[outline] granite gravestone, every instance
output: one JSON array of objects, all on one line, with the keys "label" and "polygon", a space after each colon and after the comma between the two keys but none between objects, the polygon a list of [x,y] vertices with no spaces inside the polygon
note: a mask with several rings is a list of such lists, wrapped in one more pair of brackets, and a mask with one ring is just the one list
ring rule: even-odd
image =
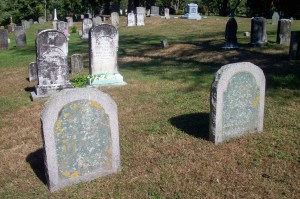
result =
[{"label": "granite gravestone", "polygon": [[83,68],[83,56],[80,54],[73,54],[71,57],[71,73],[76,73],[80,72]]},{"label": "granite gravestone", "polygon": [[89,37],[89,32],[92,27],[92,20],[88,18],[84,18],[86,19],[83,19],[82,26],[82,39],[88,39]]},{"label": "granite gravestone", "polygon": [[26,46],[27,43],[25,31],[23,26],[16,26],[15,29],[14,33],[15,39],[16,47],[19,47]]},{"label": "granite gravestone", "polygon": [[72,86],[68,78],[68,68],[67,61],[68,47],[67,40],[66,36],[62,33],[58,31],[54,30],[44,30],[38,34],[36,41],[37,58],[36,59],[38,70],[38,84],[36,87],[36,91],[31,93],[33,100],[44,97],[47,97],[52,94],[63,89],[72,88]]},{"label": "granite gravestone", "polygon": [[188,19],[192,19],[201,20],[201,18],[202,18],[198,12],[198,5],[194,3],[189,3],[191,4],[187,4],[186,9],[186,14],[182,17]]},{"label": "granite gravestone", "polygon": [[300,60],[300,31],[291,31],[290,47],[289,51],[289,55],[291,60]]},{"label": "granite gravestone", "polygon": [[92,85],[119,84],[124,84],[123,80],[123,76],[120,75],[118,71],[117,56],[119,35],[117,30],[114,26],[106,24],[102,24],[91,29],[90,36],[91,36],[90,41],[89,50],[90,54],[89,59],[90,57],[90,69],[89,84]]},{"label": "granite gravestone", "polygon": [[44,156],[47,173],[47,183],[51,192],[56,191],[69,185],[85,181],[89,181],[99,177],[111,174],[120,170],[120,159],[119,136],[117,105],[110,96],[94,88],[75,88],[77,89],[64,90],[54,95],[47,101],[41,114],[42,132],[44,143]]},{"label": "granite gravestone", "polygon": [[93,26],[96,26],[102,24],[102,21],[101,17],[97,16],[98,17],[93,18]]},{"label": "granite gravestone", "polygon": [[8,48],[8,30],[6,29],[0,29],[0,50],[7,50]]},{"label": "granite gravestone", "polygon": [[254,17],[256,18],[252,18],[251,23],[251,44],[254,46],[261,46],[266,44],[267,42],[266,24],[266,19],[262,17]]},{"label": "granite gravestone", "polygon": [[277,40],[275,41],[279,44],[290,44],[291,28],[291,20],[287,19],[280,19],[278,23],[277,36]]},{"label": "granite gravestone", "polygon": [[170,19],[169,10],[170,9],[166,8],[164,10],[164,14],[166,19]]},{"label": "granite gravestone", "polygon": [[240,63],[228,64],[219,69],[211,86],[210,105],[210,140],[216,143],[220,143],[229,139],[243,135],[248,133],[263,132],[264,107],[265,89],[265,77],[263,72],[260,68],[253,64],[248,62],[242,62]]},{"label": "granite gravestone", "polygon": [[28,70],[29,76],[29,80],[30,82],[38,79],[37,65],[36,62],[31,62],[29,65]]},{"label": "granite gravestone", "polygon": [[272,25],[277,25],[279,21],[280,16],[279,16],[278,12],[274,12],[272,16]]},{"label": "granite gravestone", "polygon": [[159,17],[159,7],[155,6],[151,6],[151,12],[150,16],[153,17]]},{"label": "granite gravestone", "polygon": [[112,12],[111,15],[111,22],[113,26],[117,29],[119,28],[119,14],[116,12]]},{"label": "granite gravestone", "polygon": [[131,13],[128,13],[127,20],[127,26],[130,26],[128,27],[132,26],[136,26],[136,22],[135,15],[132,11]]},{"label": "granite gravestone", "polygon": [[225,36],[225,45],[221,48],[226,49],[238,49],[237,38],[236,33],[237,35],[237,30],[238,28],[237,23],[234,17],[230,17],[226,25]]}]

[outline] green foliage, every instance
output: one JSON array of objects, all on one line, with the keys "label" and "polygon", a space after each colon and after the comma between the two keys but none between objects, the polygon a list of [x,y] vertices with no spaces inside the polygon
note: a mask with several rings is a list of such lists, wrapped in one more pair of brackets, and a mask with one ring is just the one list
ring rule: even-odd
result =
[{"label": "green foliage", "polygon": [[86,86],[87,84],[87,77],[77,77],[79,78],[74,78],[70,80],[73,86],[76,87],[81,88]]},{"label": "green foliage", "polygon": [[77,31],[77,27],[76,26],[72,26],[71,29],[71,33],[76,33]]}]

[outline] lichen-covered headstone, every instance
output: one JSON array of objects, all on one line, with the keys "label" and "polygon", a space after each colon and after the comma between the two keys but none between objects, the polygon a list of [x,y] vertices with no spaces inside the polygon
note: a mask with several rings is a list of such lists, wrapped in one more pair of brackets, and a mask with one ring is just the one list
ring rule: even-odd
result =
[{"label": "lichen-covered headstone", "polygon": [[89,85],[118,84],[123,83],[123,76],[120,75],[118,70],[117,57],[119,35],[117,30],[114,26],[106,24],[102,24],[92,28],[90,33],[90,37],[91,35],[89,48],[90,56],[90,72],[89,81],[90,79]]},{"label": "lichen-covered headstone", "polygon": [[130,26],[128,27],[132,26],[136,26],[136,22],[135,15],[132,11],[131,13],[128,13],[127,20],[127,26]]},{"label": "lichen-covered headstone", "polygon": [[253,17],[251,21],[251,44],[254,46],[261,46],[267,43],[266,23],[266,19],[262,17]]},{"label": "lichen-covered headstone", "polygon": [[237,35],[236,37],[238,27],[237,23],[234,17],[230,17],[226,25],[225,36],[225,45],[221,48],[226,49],[238,49],[237,39]]},{"label": "lichen-covered headstone", "polygon": [[82,39],[88,39],[89,37],[89,32],[92,27],[93,23],[92,25],[92,20],[88,18],[84,18],[82,24]]},{"label": "lichen-covered headstone", "polygon": [[36,62],[31,62],[29,65],[28,70],[29,76],[29,80],[30,82],[38,79],[37,65]]},{"label": "lichen-covered headstone", "polygon": [[248,62],[242,62],[240,63],[228,64],[219,69],[211,86],[210,107],[210,140],[216,143],[220,143],[235,137],[250,133],[259,132],[263,131],[264,108],[265,90],[265,77],[263,71],[257,66]]},{"label": "lichen-covered headstone", "polygon": [[278,23],[277,36],[277,40],[275,41],[279,44],[288,44],[290,43],[291,31],[291,20],[289,19],[280,19]]},{"label": "lichen-covered headstone", "polygon": [[0,29],[0,50],[7,50],[8,48],[8,30],[6,29]]},{"label": "lichen-covered headstone", "polygon": [[144,26],[145,25],[144,20],[144,14],[142,13],[137,13],[136,17],[137,21],[137,26]]},{"label": "lichen-covered headstone", "polygon": [[31,93],[33,100],[38,99],[36,98],[46,97],[63,89],[72,88],[72,86],[68,78],[68,67],[67,63],[68,45],[66,36],[62,33],[58,31],[54,30],[45,30],[40,32],[36,40],[36,46],[37,56],[36,60],[38,69],[38,84],[36,87],[36,91]]},{"label": "lichen-covered headstone", "polygon": [[102,24],[102,21],[101,17],[97,16],[98,17],[93,18],[93,26],[96,26]]},{"label": "lichen-covered headstone", "polygon": [[38,16],[38,22],[39,24],[43,24],[47,21],[45,21],[45,17],[44,16],[40,16],[39,18]]},{"label": "lichen-covered headstone", "polygon": [[80,54],[73,54],[71,57],[71,73],[76,73],[80,72],[83,68],[83,56]]},{"label": "lichen-covered headstone", "polygon": [[117,29],[119,28],[119,14],[116,12],[112,12],[111,15],[111,22],[113,26]]},{"label": "lichen-covered headstone", "polygon": [[300,31],[291,31],[291,37],[290,44],[289,55],[291,60],[300,60]]},{"label": "lichen-covered headstone", "polygon": [[159,15],[159,7],[155,6],[151,6],[151,12],[150,16],[153,17],[158,17]]},{"label": "lichen-covered headstone", "polygon": [[120,155],[117,105],[110,96],[94,88],[76,88],[62,91],[52,96],[45,105],[41,115],[42,129],[45,153],[44,157],[47,171],[47,176],[48,186],[51,192],[56,191],[67,186],[84,181],[89,181],[99,177],[111,174],[120,170]]},{"label": "lichen-covered headstone", "polygon": [[19,47],[26,46],[27,42],[26,38],[26,34],[23,26],[16,26],[15,29],[14,33],[15,39],[16,47]]},{"label": "lichen-covered headstone", "polygon": [[272,16],[272,25],[277,25],[279,21],[280,16],[279,16],[278,12],[274,12]]}]

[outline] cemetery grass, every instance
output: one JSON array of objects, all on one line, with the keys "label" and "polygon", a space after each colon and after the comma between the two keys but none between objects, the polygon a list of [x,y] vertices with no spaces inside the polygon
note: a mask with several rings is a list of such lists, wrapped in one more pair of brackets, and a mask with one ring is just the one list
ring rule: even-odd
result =
[{"label": "cemetery grass", "polygon": [[[0,51],[0,117],[0,198],[300,198],[300,142],[299,138],[300,126],[300,76],[299,61],[288,61],[288,46],[275,44],[276,29],[268,19],[268,45],[261,48],[253,48],[248,45],[250,38],[243,36],[243,32],[250,31],[250,18],[237,18],[239,28],[238,35],[240,51],[223,51],[225,25],[228,18],[218,17],[209,17],[201,21],[177,19],[165,20],[158,18],[146,18],[146,27],[126,27],[125,18],[121,17],[120,31],[119,60],[120,71],[128,85],[110,89],[103,89],[118,103],[121,157],[121,172],[85,183],[74,185],[51,194],[46,188],[42,154],[42,140],[40,128],[40,113],[43,107],[44,101],[31,102],[29,92],[35,84],[27,81],[28,74],[27,69],[29,63],[35,60],[35,52],[34,41],[38,28],[52,26],[50,24],[34,25],[26,31],[28,46],[21,48],[15,48],[12,33],[9,51]],[[240,137],[218,145],[208,141],[210,88],[215,72],[226,63],[249,61],[261,67],[264,71],[267,81],[264,124],[264,132]],[[84,79],[88,73],[88,41],[80,40],[77,34],[71,34],[69,42],[69,56],[74,53],[83,53],[85,70],[78,74],[70,75],[71,79],[78,78]],[[171,47],[167,49],[160,48],[160,40],[167,38]],[[300,30],[300,21],[294,21],[292,30]],[[76,23],[79,29],[81,24]]]}]

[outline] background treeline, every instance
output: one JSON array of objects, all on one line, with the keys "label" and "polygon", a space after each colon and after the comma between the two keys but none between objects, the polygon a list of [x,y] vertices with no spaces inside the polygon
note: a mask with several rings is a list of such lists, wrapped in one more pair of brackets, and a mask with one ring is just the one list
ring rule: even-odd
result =
[{"label": "background treeline", "polygon": [[58,18],[62,20],[67,16],[80,17],[80,14],[85,13],[89,11],[94,14],[111,14],[109,12],[121,9],[130,11],[138,6],[142,6],[149,8],[153,5],[160,6],[162,14],[164,7],[170,8],[170,14],[184,14],[184,10],[187,3],[193,2],[199,4],[199,13],[207,15],[214,15],[227,16],[233,13],[236,15],[249,17],[256,16],[262,16],[270,18],[274,10],[275,11],[279,11],[281,17],[290,18],[288,17],[300,18],[300,6],[293,0],[0,0],[0,22],[2,26],[10,23],[10,16],[12,16],[14,23],[20,23],[20,19],[29,19],[31,18],[35,20],[40,16],[45,16],[45,7],[46,9],[46,16],[51,17],[56,6],[57,10]]}]

